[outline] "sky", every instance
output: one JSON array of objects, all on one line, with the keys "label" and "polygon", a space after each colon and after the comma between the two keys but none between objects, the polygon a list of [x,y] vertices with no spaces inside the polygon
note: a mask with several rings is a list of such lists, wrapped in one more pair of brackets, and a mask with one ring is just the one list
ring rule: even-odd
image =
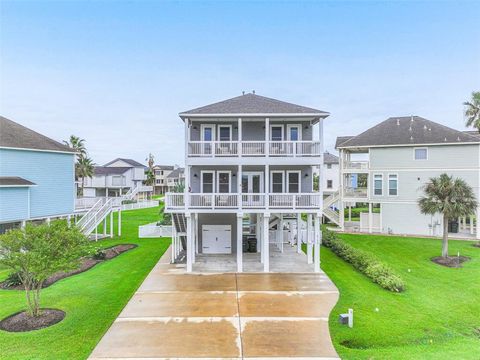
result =
[{"label": "sky", "polygon": [[114,158],[125,157],[144,162],[149,152],[153,154],[157,164],[184,164],[184,131],[179,112],[233,97],[255,90],[257,94],[323,110],[332,113],[325,121],[325,147],[333,153],[336,136],[355,135],[392,116],[418,115],[457,129],[464,129],[463,102],[469,99],[471,92],[480,90],[480,2],[468,1],[377,2],[357,1],[299,2],[255,2],[67,1],[0,1],[0,114],[61,142],[73,134],[85,139],[90,157],[98,164],[103,164]]}]

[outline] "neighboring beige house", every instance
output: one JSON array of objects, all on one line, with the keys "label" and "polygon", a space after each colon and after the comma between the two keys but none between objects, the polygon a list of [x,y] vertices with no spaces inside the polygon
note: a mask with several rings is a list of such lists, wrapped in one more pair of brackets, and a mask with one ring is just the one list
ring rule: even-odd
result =
[{"label": "neighboring beige house", "polygon": [[185,169],[180,167],[176,167],[173,171],[168,174],[166,181],[167,179],[167,183],[168,191],[170,192],[174,191],[179,184],[185,184]]},{"label": "neighboring beige house", "polygon": [[154,193],[157,194],[163,194],[167,192],[168,190],[167,178],[174,170],[174,166],[166,165],[155,165],[153,168],[155,178],[154,189]]}]

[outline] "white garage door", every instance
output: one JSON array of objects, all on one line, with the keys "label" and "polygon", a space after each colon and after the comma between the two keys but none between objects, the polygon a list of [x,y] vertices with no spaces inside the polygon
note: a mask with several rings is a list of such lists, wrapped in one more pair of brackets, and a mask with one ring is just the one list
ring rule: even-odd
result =
[{"label": "white garage door", "polygon": [[231,225],[202,225],[202,252],[205,254],[231,254]]}]

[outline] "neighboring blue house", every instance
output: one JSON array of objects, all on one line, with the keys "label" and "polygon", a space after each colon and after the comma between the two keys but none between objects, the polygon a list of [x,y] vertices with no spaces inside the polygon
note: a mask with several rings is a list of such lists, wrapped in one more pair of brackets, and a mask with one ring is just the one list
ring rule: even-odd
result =
[{"label": "neighboring blue house", "polygon": [[59,217],[67,217],[74,213],[75,201],[75,153],[71,148],[25,127],[6,118],[0,116],[0,234],[9,228],[21,225],[23,221],[34,220],[42,220]]}]

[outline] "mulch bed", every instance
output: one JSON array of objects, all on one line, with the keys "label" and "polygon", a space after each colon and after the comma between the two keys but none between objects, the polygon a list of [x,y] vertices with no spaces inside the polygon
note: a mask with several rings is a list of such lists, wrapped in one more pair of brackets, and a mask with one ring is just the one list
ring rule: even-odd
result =
[{"label": "mulch bed", "polygon": [[32,317],[28,315],[25,311],[18,313],[12,315],[0,321],[0,329],[10,332],[23,332],[41,329],[55,324],[63,320],[65,316],[65,312],[55,309],[42,309],[40,315],[36,317]]},{"label": "mulch bed", "polygon": [[[86,258],[81,262],[80,267],[75,270],[67,272],[60,272],[53,275],[47,279],[44,283],[42,288],[45,288],[51,285],[60,280],[83,272],[88,270],[97,264],[110,259],[114,258],[122,253],[137,247],[137,245],[133,244],[120,244],[106,249],[102,249],[105,255],[105,259]],[[0,283],[0,288],[8,290],[22,290],[24,289],[23,285],[9,286],[4,285],[4,283]]]},{"label": "mulch bed", "polygon": [[430,260],[437,264],[448,267],[455,268],[462,267],[462,265],[461,264],[465,262],[470,260],[470,258],[465,256],[450,256],[446,258],[442,257],[434,257]]}]

